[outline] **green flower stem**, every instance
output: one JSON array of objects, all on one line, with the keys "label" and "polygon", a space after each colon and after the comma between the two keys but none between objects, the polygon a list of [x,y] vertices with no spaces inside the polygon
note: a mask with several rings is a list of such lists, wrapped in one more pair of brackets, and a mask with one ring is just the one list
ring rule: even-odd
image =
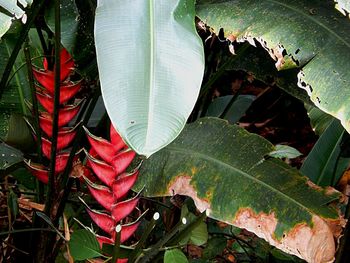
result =
[{"label": "green flower stem", "polygon": [[186,224],[186,218],[182,218],[182,220],[167,234],[161,239],[145,253],[141,253],[136,260],[135,263],[142,263],[151,262],[151,261],[159,252],[162,247],[172,238],[179,232],[183,229],[185,224]]},{"label": "green flower stem", "polygon": [[135,248],[129,257],[129,262],[134,262],[135,259],[138,254],[140,253],[145,242],[154,228],[159,217],[160,216],[158,212],[153,215],[152,219],[148,224],[146,229],[142,235],[141,238],[137,244]]},{"label": "green flower stem", "polygon": [[[42,150],[41,131],[39,123],[39,117],[38,104],[35,92],[34,79],[31,62],[31,57],[29,47],[28,38],[27,38],[25,43],[24,52],[26,61],[28,78],[29,80],[30,91],[31,95],[33,108],[34,122],[34,126],[35,132],[37,139],[37,149],[38,159],[39,163],[42,163]],[[43,184],[37,180],[36,186],[37,194],[37,201],[40,203],[44,202],[43,201],[43,193],[44,189]]]},{"label": "green flower stem", "polygon": [[170,241],[165,244],[168,246],[173,246],[177,245],[190,233],[206,218],[206,213],[204,212],[199,216],[194,220],[194,221],[189,224],[183,229],[180,231],[178,235],[174,236],[174,238],[170,240]]},{"label": "green flower stem", "polygon": [[34,1],[34,3],[31,9],[31,13],[29,14],[27,22],[23,26],[20,33],[19,34],[17,41],[14,47],[7,63],[0,82],[0,99],[1,99],[7,85],[9,76],[10,76],[11,72],[12,69],[22,45],[27,37],[28,32],[42,7],[45,1],[46,0],[37,0],[39,1]]},{"label": "green flower stem", "polygon": [[51,232],[55,232],[55,230],[48,228],[29,228],[27,229],[22,229],[7,231],[0,232],[0,236],[5,236],[11,234],[11,235],[14,234],[26,232],[41,231]]},{"label": "green flower stem", "polygon": [[119,225],[117,225],[115,230],[116,232],[115,241],[113,251],[112,263],[115,263],[118,258],[118,255],[120,251],[121,240],[121,233],[122,227],[119,223]]}]

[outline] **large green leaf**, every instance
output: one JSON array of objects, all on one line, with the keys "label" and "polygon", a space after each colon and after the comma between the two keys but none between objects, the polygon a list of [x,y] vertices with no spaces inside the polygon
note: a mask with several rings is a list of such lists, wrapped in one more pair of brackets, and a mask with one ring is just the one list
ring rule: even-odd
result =
[{"label": "large green leaf", "polygon": [[160,1],[153,0],[149,1],[140,0],[130,1],[115,1],[99,0],[96,11],[95,24],[95,38],[99,73],[103,97],[107,111],[114,125],[128,145],[140,154],[148,156],[165,146],[175,139],[182,130],[198,96],[204,70],[204,58],[202,42],[196,33],[194,22],[194,0]]},{"label": "large green leaf", "polygon": [[74,260],[84,260],[92,258],[101,256],[101,250],[98,242],[94,234],[88,230],[84,229],[80,229],[82,230],[77,230],[72,233],[71,238],[69,242],[70,253]]},{"label": "large green leaf", "polygon": [[[145,161],[141,169],[138,187],[146,186],[144,193],[149,196],[158,196],[178,194],[192,196],[199,211],[207,210],[208,216],[249,230],[281,249],[311,262],[327,262],[334,257],[335,247],[332,231],[328,224],[332,223],[339,224],[339,216],[337,210],[327,204],[338,198],[338,194],[327,195],[320,189],[313,187],[311,183],[295,169],[290,167],[282,161],[266,155],[275,150],[274,146],[262,137],[250,133],[236,125],[230,125],[225,121],[213,118],[207,118],[188,125],[174,142]],[[314,261],[319,257],[320,261]]]},{"label": "large green leaf", "polygon": [[277,1],[267,0],[258,1],[250,0],[198,0],[197,5],[197,15],[218,33],[220,28],[224,28],[226,37],[232,40],[253,42],[258,41],[270,54],[276,61],[276,66],[279,70],[299,67],[298,80],[298,86],[306,90],[311,99],[317,107],[341,120],[343,126],[350,132],[350,109],[349,105],[350,95],[350,77],[348,73],[350,68],[350,20],[334,9],[334,2],[330,0],[321,1],[281,0]]},{"label": "large green leaf", "polygon": [[320,137],[315,145],[305,160],[300,170],[303,174],[307,176],[315,183],[322,186],[334,185],[338,180],[347,167],[349,163],[349,158],[347,161],[342,169],[336,169],[341,153],[340,144],[342,140],[343,135],[345,131],[338,120],[334,119],[328,127]]}]

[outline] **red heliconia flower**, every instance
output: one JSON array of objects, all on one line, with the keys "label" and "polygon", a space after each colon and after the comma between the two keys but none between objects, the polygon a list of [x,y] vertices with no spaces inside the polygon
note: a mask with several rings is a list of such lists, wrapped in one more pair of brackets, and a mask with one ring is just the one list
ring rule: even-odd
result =
[{"label": "red heliconia flower", "polygon": [[[66,50],[62,48],[61,52],[60,85],[60,105],[58,111],[59,116],[58,121],[59,130],[58,130],[55,174],[63,172],[66,166],[70,152],[65,149],[70,146],[76,135],[78,124],[74,127],[67,127],[68,123],[71,122],[78,113],[83,100],[79,100],[69,105],[65,103],[72,101],[79,90],[81,86],[82,81],[74,82],[70,81],[69,77],[74,70],[74,62],[72,58]],[[36,80],[36,96],[40,104],[46,111],[39,111],[39,124],[42,131],[42,137],[41,139],[43,156],[50,160],[51,156],[51,140],[53,127],[53,119],[52,115],[54,111],[54,93],[55,89],[54,70],[49,70],[46,58],[43,60],[44,69],[40,69],[33,66],[33,73]],[[28,168],[37,179],[46,184],[48,183],[48,179],[49,169],[41,164],[36,164],[28,160],[26,164]],[[78,158],[79,151],[75,156],[74,165],[82,165],[81,164]],[[38,136],[34,135],[35,139]]]},{"label": "red heliconia flower", "polygon": [[101,247],[105,244],[114,244],[116,233],[115,229],[117,225],[121,225],[121,243],[125,241],[133,235],[140,223],[138,220],[130,224],[121,224],[121,223],[136,207],[140,197],[140,193],[128,200],[123,199],[136,182],[139,172],[139,167],[129,173],[125,171],[135,157],[135,152],[128,148],[111,124],[110,133],[110,141],[93,135],[84,126],[91,148],[90,153],[85,151],[87,158],[87,164],[92,170],[96,176],[103,184],[98,184],[84,177],[87,186],[91,194],[96,200],[106,211],[102,212],[92,209],[86,205],[88,213],[97,226],[103,230],[108,236],[95,235]]}]

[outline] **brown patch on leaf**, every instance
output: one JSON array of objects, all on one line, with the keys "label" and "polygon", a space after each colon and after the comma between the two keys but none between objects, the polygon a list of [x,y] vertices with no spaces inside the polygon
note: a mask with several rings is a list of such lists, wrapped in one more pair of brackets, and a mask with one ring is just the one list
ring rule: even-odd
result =
[{"label": "brown patch on leaf", "polygon": [[322,263],[333,262],[335,251],[335,244],[331,227],[324,220],[317,216],[312,217],[313,226],[311,227],[305,223],[299,224],[283,235],[281,240],[276,240],[274,233],[278,222],[273,212],[269,214],[261,213],[257,214],[250,208],[241,208],[236,214],[234,219],[231,223],[237,227],[244,228],[254,233],[261,238],[263,238],[272,245],[287,253],[295,255],[311,263]]},{"label": "brown patch on leaf", "polygon": [[176,195],[174,194],[185,195],[191,197],[194,201],[197,208],[201,213],[206,210],[210,210],[210,205],[206,200],[202,199],[201,199],[197,196],[197,192],[191,184],[191,177],[187,175],[179,175],[181,176],[177,176],[175,180],[171,182],[171,183],[168,187],[168,191],[170,195]]}]

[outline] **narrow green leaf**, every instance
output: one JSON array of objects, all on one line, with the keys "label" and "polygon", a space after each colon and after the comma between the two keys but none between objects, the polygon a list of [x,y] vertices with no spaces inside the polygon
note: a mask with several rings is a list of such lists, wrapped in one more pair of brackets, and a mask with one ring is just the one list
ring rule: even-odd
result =
[{"label": "narrow green leaf", "polygon": [[279,158],[290,158],[290,159],[298,157],[302,155],[298,150],[290,146],[286,145],[276,145],[275,148],[276,149],[268,154],[270,157]]},{"label": "narrow green leaf", "polygon": [[164,263],[188,263],[188,261],[184,253],[179,249],[172,249],[170,250],[166,250],[165,254],[164,255]]},{"label": "narrow green leaf", "polygon": [[102,93],[107,111],[112,122],[127,144],[139,154],[149,156],[174,140],[182,130],[194,106],[200,90],[204,69],[204,57],[202,41],[196,33],[195,24],[194,0],[159,1],[153,0],[119,1],[99,0],[96,11],[95,24],[95,40]]},{"label": "narrow green leaf", "polygon": [[[318,140],[309,154],[305,160],[300,170],[300,172],[307,176],[315,183],[319,185],[324,186],[332,185],[332,180],[334,176],[338,178],[341,174],[335,175],[337,163],[341,150],[340,149],[340,143],[345,131],[338,119],[334,119]],[[338,173],[342,173],[340,170]]]},{"label": "narrow green leaf", "polygon": [[196,7],[197,15],[216,32],[223,28],[226,36],[239,42],[249,41],[253,45],[258,41],[275,61],[277,69],[281,70],[293,68],[298,68],[298,86],[306,91],[311,99],[318,108],[341,120],[343,126],[350,132],[350,107],[348,107],[350,95],[350,77],[348,73],[350,68],[350,20],[335,10],[333,1],[314,1],[280,0],[275,1],[265,0],[260,1],[250,0],[225,0],[221,1],[211,0],[198,0]]},{"label": "narrow green leaf", "polygon": [[[240,118],[244,116],[245,113],[248,109],[254,100],[256,96],[248,95],[241,95],[237,97],[237,98],[231,106],[229,110],[225,116],[224,115],[224,119],[228,120],[231,123],[235,123],[240,120]],[[209,105],[208,110],[206,115],[208,116],[215,117],[220,117],[231,100],[233,96],[234,95],[228,95],[226,96],[220,97],[213,100],[213,102]]]},{"label": "narrow green leaf", "polygon": [[[187,126],[178,138],[170,145],[143,162],[137,188],[145,187],[145,195],[152,196],[160,196],[177,194],[191,196],[200,212],[206,210],[209,217],[232,224],[238,227],[247,229],[259,235],[275,246],[310,261],[314,260],[315,254],[303,246],[301,240],[297,242],[286,244],[289,235],[303,239],[309,240],[308,247],[313,247],[320,258],[329,259],[333,258],[335,252],[333,234],[324,221],[330,221],[340,224],[338,212],[334,207],[326,205],[340,196],[336,194],[329,196],[322,191],[311,186],[309,181],[295,169],[290,167],[282,161],[274,158],[263,158],[274,150],[274,146],[262,137],[249,133],[236,125],[230,125],[225,121],[213,118],[205,118]],[[316,233],[324,233],[322,245],[311,237]],[[309,238],[302,233],[310,233]]]},{"label": "narrow green leaf", "polygon": [[14,216],[15,218],[17,215],[19,210],[18,205],[18,198],[16,194],[11,190],[13,189],[10,189],[10,191],[8,195],[8,200],[7,200],[8,202],[7,203],[10,210]]},{"label": "narrow green leaf", "polygon": [[311,125],[313,130],[317,135],[321,135],[327,128],[332,122],[334,119],[334,117],[326,113],[314,106],[305,104],[305,107],[307,111],[308,117],[309,115]]},{"label": "narrow green leaf", "polygon": [[77,230],[72,233],[71,238],[69,242],[70,253],[74,260],[84,260],[101,256],[101,252],[99,244],[96,238],[93,233],[92,234],[89,230],[83,229],[79,230]]}]

